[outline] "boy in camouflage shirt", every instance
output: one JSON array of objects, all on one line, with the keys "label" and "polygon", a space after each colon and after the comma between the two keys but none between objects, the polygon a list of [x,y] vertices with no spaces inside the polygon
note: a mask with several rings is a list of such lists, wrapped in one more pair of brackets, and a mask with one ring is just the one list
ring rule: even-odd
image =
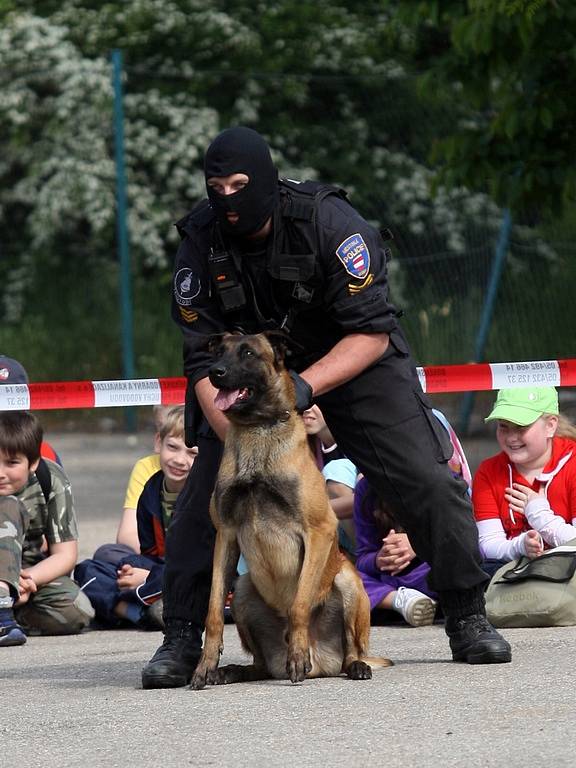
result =
[{"label": "boy in camouflage shirt", "polygon": [[61,467],[49,460],[45,460],[50,476],[50,492],[47,500],[35,473],[39,466],[42,429],[36,418],[29,412],[0,412],[0,645],[21,645],[26,642],[26,635],[76,634],[86,627],[94,613],[88,599],[68,575],[76,564],[78,532],[70,483]]}]

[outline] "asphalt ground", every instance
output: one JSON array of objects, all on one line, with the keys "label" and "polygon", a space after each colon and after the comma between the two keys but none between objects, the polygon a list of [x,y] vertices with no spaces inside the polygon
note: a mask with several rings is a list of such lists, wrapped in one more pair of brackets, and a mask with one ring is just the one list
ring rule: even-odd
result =
[{"label": "asphalt ground", "polygon": [[[30,638],[25,646],[0,650],[0,764],[6,768],[40,766],[47,768],[201,766],[289,768],[306,766],[461,767],[572,766],[576,763],[572,739],[575,703],[573,665],[576,628],[508,630],[504,633],[514,647],[512,664],[473,666],[452,663],[442,624],[417,629],[399,625],[373,627],[371,653],[392,657],[394,667],[375,672],[372,681],[353,681],[343,678],[308,681],[295,685],[280,680],[209,688],[198,692],[185,689],[143,691],[139,671],[163,638],[159,632],[125,631],[92,631],[70,638]],[[80,558],[90,556],[95,547],[114,538],[128,475],[135,460],[149,451],[152,441],[151,432],[128,438],[124,435],[53,434],[47,435],[60,454],[73,485],[80,526]],[[226,625],[223,663],[246,663],[233,625]],[[464,444],[473,467],[492,445]]]}]

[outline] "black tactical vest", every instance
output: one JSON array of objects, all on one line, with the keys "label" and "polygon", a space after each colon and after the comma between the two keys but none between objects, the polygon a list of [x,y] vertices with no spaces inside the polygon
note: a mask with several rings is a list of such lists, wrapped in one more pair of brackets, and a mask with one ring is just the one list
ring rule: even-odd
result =
[{"label": "black tactical vest", "polygon": [[322,301],[317,291],[321,277],[318,264],[318,235],[316,227],[316,216],[319,203],[331,194],[346,198],[343,191],[329,185],[310,181],[300,183],[287,180],[279,180],[280,203],[274,213],[272,241],[269,245],[265,270],[279,306],[273,318],[267,317],[260,311],[257,298],[257,287],[241,265],[241,256],[232,246],[227,247],[214,222],[209,262],[213,290],[218,297],[222,310],[227,313],[240,312],[248,305],[253,308],[257,316],[259,329],[283,327],[289,333],[292,319],[302,308],[310,309]]}]

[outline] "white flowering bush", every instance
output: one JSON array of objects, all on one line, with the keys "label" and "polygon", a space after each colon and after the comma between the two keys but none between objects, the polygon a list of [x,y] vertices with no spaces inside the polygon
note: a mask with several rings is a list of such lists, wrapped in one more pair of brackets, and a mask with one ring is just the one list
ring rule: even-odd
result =
[{"label": "white flowering bush", "polygon": [[[19,233],[3,249],[11,262],[2,291],[7,319],[14,320],[22,313],[22,293],[34,278],[34,265],[38,259],[69,257],[74,247],[86,252],[115,253],[116,172],[114,159],[113,98],[110,60],[102,57],[87,58],[68,40],[66,28],[29,14],[12,14],[0,32],[0,122],[2,141],[0,208],[0,231],[8,232],[16,215],[20,222]],[[145,94],[128,94],[125,99],[125,144],[128,185],[130,241],[134,258],[149,266],[166,266],[166,243],[173,239],[171,223],[185,212],[186,206],[202,195],[203,183],[198,162],[207,140],[217,131],[217,113],[211,108],[195,106],[195,100],[180,94],[162,94],[152,89]]]},{"label": "white flowering bush", "polygon": [[[462,332],[463,320],[456,307],[465,305],[468,326],[476,322],[503,213],[487,196],[464,189],[439,186],[427,160],[437,127],[438,112],[421,105],[405,62],[392,56],[386,35],[395,18],[379,0],[301,0],[260,0],[126,0],[102,3],[85,0],[62,0],[59,4],[25,0],[9,14],[0,6],[0,298],[4,318],[16,328],[29,321],[30,309],[56,323],[41,301],[69,289],[72,297],[61,321],[67,329],[81,329],[92,313],[117,319],[112,294],[118,281],[116,234],[116,187],[111,50],[121,49],[124,61],[124,130],[131,264],[137,294],[135,330],[142,333],[140,358],[152,362],[157,354],[143,331],[168,320],[170,262],[178,244],[174,223],[205,193],[201,159],[207,143],[223,127],[238,123],[254,126],[269,139],[280,174],[295,178],[319,178],[346,188],[353,204],[376,226],[390,226],[396,234],[390,276],[395,300],[416,317],[429,340],[437,333],[437,321]],[[536,258],[555,264],[557,254],[526,227],[513,227],[510,265],[522,275]],[[114,348],[114,325],[102,345]],[[82,306],[75,316],[78,295]]]}]

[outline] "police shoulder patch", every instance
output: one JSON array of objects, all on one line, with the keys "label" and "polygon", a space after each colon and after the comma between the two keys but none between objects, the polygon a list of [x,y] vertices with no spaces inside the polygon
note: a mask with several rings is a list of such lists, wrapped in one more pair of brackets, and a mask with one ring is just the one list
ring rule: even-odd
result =
[{"label": "police shoulder patch", "polygon": [[347,273],[356,278],[363,278],[368,274],[370,266],[370,256],[368,247],[360,233],[356,233],[346,238],[336,249],[336,254],[342,263]]},{"label": "police shoulder patch", "polygon": [[199,277],[194,274],[190,268],[182,268],[174,275],[174,295],[176,303],[182,307],[190,306],[195,298],[199,295],[201,288],[201,283]]}]

